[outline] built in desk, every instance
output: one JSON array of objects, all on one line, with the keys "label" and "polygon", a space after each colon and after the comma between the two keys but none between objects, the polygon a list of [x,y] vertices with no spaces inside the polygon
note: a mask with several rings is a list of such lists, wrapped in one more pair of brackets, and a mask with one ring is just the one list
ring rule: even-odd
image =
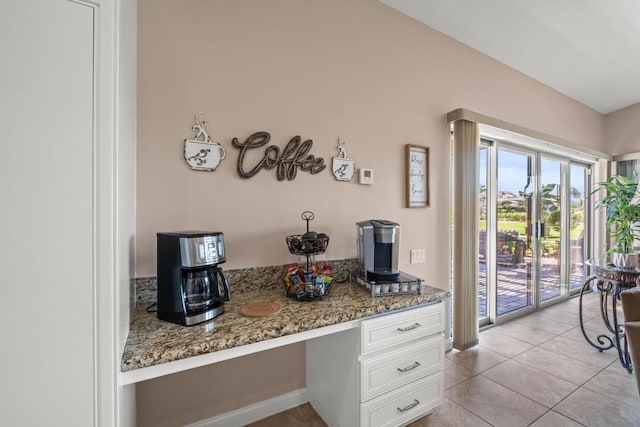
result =
[{"label": "built in desk", "polygon": [[[189,327],[182,326],[157,319],[156,314],[147,312],[150,299],[138,303],[134,313],[121,361],[120,385],[126,385],[189,369],[342,331],[358,327],[363,319],[415,308],[442,301],[451,295],[448,291],[425,285],[422,294],[391,296],[372,298],[370,292],[355,283],[339,283],[334,285],[330,293],[323,301],[301,302],[286,296],[281,281],[258,280],[244,281],[234,280],[233,274],[228,274],[231,287],[231,301],[225,303],[225,313],[209,322]],[[281,311],[275,315],[263,318],[248,318],[239,314],[239,308],[246,303],[257,301],[277,302],[281,307]],[[154,294],[155,278],[142,279]]]},{"label": "built in desk", "polygon": [[[329,425],[349,427],[380,425],[404,425],[429,413],[442,402],[444,390],[444,364],[446,319],[443,301],[451,295],[448,291],[424,285],[421,293],[372,297],[371,291],[353,281],[333,284],[329,295],[322,300],[303,302],[286,296],[279,269],[274,280],[264,280],[264,273],[254,280],[245,275],[241,281],[228,274],[231,290],[231,301],[225,303],[225,313],[206,323],[187,327],[159,320],[155,314],[147,311],[149,300],[137,305],[121,362],[120,385],[130,384],[298,342],[306,342],[306,398]],[[244,304],[259,301],[273,302],[280,305],[281,310],[272,316],[261,318],[244,317],[238,311]],[[147,284],[153,289],[154,279],[149,278]]]}]

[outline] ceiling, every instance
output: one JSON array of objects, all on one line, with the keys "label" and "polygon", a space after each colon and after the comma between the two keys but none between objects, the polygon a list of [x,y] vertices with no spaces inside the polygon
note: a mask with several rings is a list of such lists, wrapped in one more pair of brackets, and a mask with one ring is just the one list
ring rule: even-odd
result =
[{"label": "ceiling", "polygon": [[634,0],[379,0],[391,7],[543,83],[601,113],[606,114],[640,102],[640,1]]}]

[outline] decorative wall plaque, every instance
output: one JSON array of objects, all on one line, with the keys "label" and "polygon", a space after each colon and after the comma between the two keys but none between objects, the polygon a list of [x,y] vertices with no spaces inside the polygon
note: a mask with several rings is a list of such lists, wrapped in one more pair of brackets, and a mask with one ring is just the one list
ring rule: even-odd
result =
[{"label": "decorative wall plaque", "polygon": [[212,142],[205,127],[205,121],[200,121],[199,116],[204,113],[198,112],[195,116],[195,124],[191,129],[196,133],[194,138],[185,140],[184,153],[185,160],[190,167],[195,170],[206,171],[214,171],[226,156],[226,150],[218,143]]},{"label": "decorative wall plaque", "polygon": [[346,148],[343,140],[338,136],[338,144],[337,149],[339,153],[338,156],[333,158],[332,163],[332,170],[333,174],[337,180],[342,181],[351,181],[353,175],[355,171],[355,165],[354,161],[347,156]]},{"label": "decorative wall plaque", "polygon": [[429,183],[428,179],[429,161],[429,148],[425,146],[406,144],[405,149],[406,173],[406,207],[410,208],[415,207],[425,207],[429,205]]},{"label": "decorative wall plaque", "polygon": [[307,171],[313,174],[317,174],[326,168],[323,158],[316,158],[309,153],[313,144],[312,140],[308,140],[302,141],[300,136],[293,137],[286,145],[282,151],[275,145],[271,145],[266,148],[262,159],[251,170],[246,170],[244,166],[245,155],[248,150],[261,147],[267,144],[270,140],[270,134],[267,132],[256,132],[250,136],[243,142],[239,142],[237,138],[233,138],[232,145],[241,150],[238,158],[237,169],[239,176],[243,178],[250,178],[254,176],[263,168],[267,170],[277,168],[277,181],[292,180],[296,178],[298,166],[303,171]]}]

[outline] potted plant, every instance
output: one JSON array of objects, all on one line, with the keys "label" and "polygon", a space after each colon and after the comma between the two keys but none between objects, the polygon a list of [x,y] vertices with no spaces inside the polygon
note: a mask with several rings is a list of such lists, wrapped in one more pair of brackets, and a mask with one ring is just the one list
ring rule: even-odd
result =
[{"label": "potted plant", "polygon": [[608,252],[612,253],[612,262],[618,267],[632,268],[638,266],[638,254],[634,250],[634,242],[640,238],[640,230],[636,224],[640,219],[640,208],[639,199],[635,197],[638,185],[637,177],[631,178],[620,175],[614,175],[604,182],[599,183],[600,187],[594,191],[605,190],[607,195],[595,203],[595,209],[605,209],[607,230],[614,241],[613,245]]}]

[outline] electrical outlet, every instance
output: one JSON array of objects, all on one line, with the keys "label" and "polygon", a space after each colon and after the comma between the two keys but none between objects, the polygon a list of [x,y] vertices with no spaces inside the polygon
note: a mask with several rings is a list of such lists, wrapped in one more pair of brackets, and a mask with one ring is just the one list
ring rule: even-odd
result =
[{"label": "electrical outlet", "polygon": [[413,264],[420,263],[424,263],[425,261],[425,251],[424,247],[419,249],[412,249],[410,252],[410,263]]}]

